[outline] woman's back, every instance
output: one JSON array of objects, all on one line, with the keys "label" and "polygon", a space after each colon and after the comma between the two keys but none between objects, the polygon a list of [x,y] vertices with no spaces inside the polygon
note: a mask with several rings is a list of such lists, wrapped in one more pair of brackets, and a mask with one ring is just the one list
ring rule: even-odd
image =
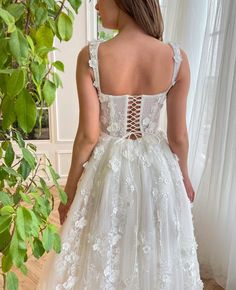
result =
[{"label": "woman's back", "polygon": [[123,39],[114,38],[100,44],[98,53],[101,91],[106,94],[119,95],[128,94],[132,95],[149,94],[151,95],[166,91],[170,85],[173,72],[174,63],[173,60],[173,49],[167,44],[148,36],[143,36],[136,39],[130,39],[130,41],[123,41]]}]

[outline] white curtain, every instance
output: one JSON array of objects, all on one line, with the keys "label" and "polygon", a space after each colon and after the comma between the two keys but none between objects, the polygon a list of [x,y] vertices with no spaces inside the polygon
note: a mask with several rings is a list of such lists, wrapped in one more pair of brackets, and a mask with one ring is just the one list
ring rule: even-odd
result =
[{"label": "white curtain", "polygon": [[190,145],[189,158],[189,171],[196,193],[196,197],[193,208],[193,214],[196,238],[199,246],[198,251],[202,277],[213,278],[216,282],[227,290],[236,290],[236,233],[235,229],[236,211],[236,94],[236,0],[211,0],[207,1],[185,0],[168,0],[166,19],[167,25],[166,38],[171,39],[181,44],[189,56],[192,79],[190,92],[188,98],[188,114],[187,118],[188,124]]}]

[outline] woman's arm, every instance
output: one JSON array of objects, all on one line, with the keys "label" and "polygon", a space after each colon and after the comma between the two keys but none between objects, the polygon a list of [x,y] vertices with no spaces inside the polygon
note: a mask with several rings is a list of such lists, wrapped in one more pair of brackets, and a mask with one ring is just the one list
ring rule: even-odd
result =
[{"label": "woman's arm", "polygon": [[181,49],[182,58],[183,58],[179,71],[175,85],[171,88],[168,94],[167,99],[167,135],[169,144],[172,151],[174,153],[178,156],[180,168],[184,179],[184,183],[189,197],[192,202],[194,198],[194,192],[189,178],[187,162],[188,164],[188,153],[189,145],[187,128],[186,123],[186,114],[187,98],[189,90],[190,84],[190,71],[188,59],[186,53]]},{"label": "woman's arm", "polygon": [[60,220],[62,224],[66,217],[66,215],[73,200],[76,192],[78,182],[83,172],[83,165],[89,158],[94,148],[97,143],[100,131],[99,124],[99,101],[96,89],[93,85],[93,82],[91,70],[88,64],[89,56],[89,49],[86,45],[80,52],[77,59],[76,76],[77,89],[79,101],[79,124],[75,139],[73,144],[73,148],[70,169],[65,188],[68,197],[68,201],[66,205],[60,204],[59,208]]}]

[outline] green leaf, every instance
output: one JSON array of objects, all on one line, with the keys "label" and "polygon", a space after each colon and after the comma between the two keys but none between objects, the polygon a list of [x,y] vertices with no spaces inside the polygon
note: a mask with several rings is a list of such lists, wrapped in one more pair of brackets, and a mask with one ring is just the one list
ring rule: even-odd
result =
[{"label": "green leaf", "polygon": [[1,144],[2,149],[5,151],[6,151],[8,147],[10,142],[8,141],[3,141]]},{"label": "green leaf", "polygon": [[[7,44],[7,40],[3,38],[1,38],[0,45],[0,52],[1,50],[0,59],[0,67],[1,69],[6,62],[8,58]],[[0,85],[1,87],[1,83]]]},{"label": "green leaf", "polygon": [[24,201],[29,204],[32,204],[32,202],[29,196],[26,194],[22,192],[19,192],[19,193],[21,196],[23,201]]},{"label": "green leaf", "polygon": [[3,216],[11,216],[15,211],[13,207],[9,205],[7,205],[3,207],[0,209],[0,215]]},{"label": "green leaf", "polygon": [[50,198],[52,194],[51,193],[47,186],[46,182],[40,177],[40,183],[42,187],[43,191],[48,199],[49,198]]},{"label": "green leaf", "polygon": [[7,205],[12,205],[13,203],[12,196],[11,198],[10,194],[3,191],[0,191],[0,201],[4,206]]},{"label": "green leaf", "polygon": [[7,96],[6,95],[3,99],[2,104],[2,117],[3,115],[2,127],[5,131],[6,130],[15,122],[16,118],[15,112],[13,108],[13,102],[11,98]]},{"label": "green leaf", "polygon": [[55,10],[56,4],[57,3],[53,1],[55,0],[45,0],[41,1],[44,2],[47,6],[48,7],[53,10]]},{"label": "green leaf", "polygon": [[25,146],[25,142],[21,134],[17,131],[15,131],[16,136],[17,138],[17,142],[20,148],[24,148]]},{"label": "green leaf", "polygon": [[21,3],[13,3],[8,6],[6,10],[15,18],[15,21],[17,21],[21,18],[24,13],[25,8],[23,4]]},{"label": "green leaf", "polygon": [[61,249],[61,239],[59,235],[57,234],[59,233],[55,233],[54,236],[53,249],[54,249],[56,253],[60,253]]},{"label": "green leaf", "polygon": [[21,175],[24,180],[26,180],[26,179],[29,175],[31,171],[31,168],[28,162],[24,159],[23,158],[18,169],[17,168],[17,172]]},{"label": "green leaf", "polygon": [[18,178],[18,177],[22,177],[18,174],[18,172],[13,169],[14,168],[3,166],[2,169],[10,175],[14,176]]},{"label": "green leaf", "polygon": [[9,272],[8,274],[7,272],[6,281],[6,285],[8,290],[18,290],[18,286],[19,282],[18,283],[18,278],[14,272]]},{"label": "green leaf", "polygon": [[16,223],[16,228],[18,232],[20,237],[24,240],[29,236],[31,232],[32,222],[32,218],[31,214],[27,208],[23,207],[19,207],[17,210]]},{"label": "green leaf", "polygon": [[29,133],[34,127],[36,123],[37,114],[37,110],[36,105],[31,95],[27,90],[23,89],[18,97],[16,101],[15,108],[16,113],[18,122],[20,126],[23,130],[25,133]]},{"label": "green leaf", "polygon": [[21,267],[22,264],[24,264],[25,259],[27,252],[27,250],[26,245],[24,240],[20,238],[19,234],[17,230],[15,230],[12,238],[9,250],[9,254],[11,257],[13,262],[17,267]]},{"label": "green leaf", "polygon": [[9,43],[10,50],[12,54],[21,65],[22,62],[22,58],[24,59],[28,57],[28,43],[21,30],[17,29],[11,34],[10,38]]},{"label": "green leaf", "polygon": [[28,143],[27,145],[34,151],[36,152],[37,148],[37,146],[36,145],[32,143]]},{"label": "green leaf", "polygon": [[35,38],[38,46],[41,47],[46,46],[44,47],[51,48],[53,45],[53,41],[54,35],[50,27],[46,26],[47,25],[43,25],[36,31]]},{"label": "green leaf", "polygon": [[78,9],[81,5],[82,4],[81,0],[68,0],[73,9],[76,13],[77,14],[78,13]]},{"label": "green leaf", "polygon": [[34,169],[36,165],[35,157],[32,154],[28,149],[24,148],[20,149],[22,150],[23,156],[26,161],[27,161],[31,168],[32,169]]},{"label": "green leaf", "polygon": [[25,275],[27,275],[28,271],[27,267],[26,267],[23,263],[20,267],[21,272]]},{"label": "green leaf", "polygon": [[12,267],[12,264],[13,266],[12,260],[10,255],[5,255],[7,256],[3,256],[2,259],[2,270],[4,273],[9,272]]},{"label": "green leaf", "polygon": [[52,224],[49,224],[48,226],[53,233],[57,233],[58,231],[56,225]]},{"label": "green leaf", "polygon": [[58,191],[60,199],[63,204],[66,204],[68,199],[68,197],[64,190],[59,186],[57,186]]},{"label": "green leaf", "polygon": [[49,80],[46,80],[43,87],[43,95],[46,102],[48,106],[52,105],[53,101],[54,102],[56,95],[56,87],[54,83]]},{"label": "green leaf", "polygon": [[7,230],[10,226],[12,220],[12,216],[10,215],[3,215],[5,216],[0,216],[0,233],[1,233]]},{"label": "green leaf", "polygon": [[8,145],[4,158],[5,164],[10,167],[12,164],[14,160],[15,154],[11,143],[9,143],[9,147]]},{"label": "green leaf", "polygon": [[33,76],[34,83],[37,85],[41,85],[42,81],[45,76],[46,72],[46,64],[44,63],[40,64],[36,62],[32,62],[31,65],[31,69]]},{"label": "green leaf", "polygon": [[31,195],[35,198],[36,202],[34,209],[37,210],[35,211],[46,218],[44,219],[47,219],[52,210],[52,207],[49,201],[49,200],[46,199],[42,197],[38,196],[35,195],[35,193],[31,193]]},{"label": "green leaf", "polygon": [[8,227],[8,229],[4,231],[1,233],[0,234],[0,252],[4,254],[6,253],[8,245],[10,244],[11,238],[10,230]]},{"label": "green leaf", "polygon": [[33,242],[33,254],[38,260],[45,252],[45,250],[43,246],[42,241],[37,238],[35,238]]},{"label": "green leaf", "polygon": [[63,88],[63,85],[61,80],[58,74],[54,72],[53,75],[53,81],[57,88],[59,87]]},{"label": "green leaf", "polygon": [[68,15],[72,22],[73,23],[75,18],[74,13],[70,10],[66,11],[68,12]]},{"label": "green leaf", "polygon": [[10,33],[14,31],[16,29],[15,24],[15,20],[13,16],[7,11],[1,8],[0,9],[0,16],[6,24],[8,27],[8,33]]},{"label": "green leaf", "polygon": [[47,60],[48,58],[47,56],[49,52],[56,50],[58,49],[54,47],[49,47],[43,46],[38,48],[37,49],[37,53],[39,57],[44,59]]},{"label": "green leaf", "polygon": [[55,171],[53,167],[51,166],[52,165],[48,166],[50,173],[55,184],[56,182],[57,184],[57,179],[61,178],[60,177],[59,174]]},{"label": "green leaf", "polygon": [[67,195],[60,185],[58,183],[57,179],[61,178],[60,177],[56,171],[55,173],[55,171],[51,165],[48,166],[48,167],[52,178],[55,185],[58,191],[60,199],[63,204],[66,204],[68,199]]},{"label": "green leaf", "polygon": [[72,37],[73,29],[73,25],[71,20],[68,15],[67,15],[63,12],[59,15],[57,25],[59,34],[62,40],[68,41]]},{"label": "green leaf", "polygon": [[52,18],[48,18],[48,20],[47,21],[50,26],[50,27],[55,35],[57,32],[57,27],[55,22]]},{"label": "green leaf", "polygon": [[14,72],[16,70],[14,69],[2,69],[1,71],[0,69],[0,74],[10,74]]},{"label": "green leaf", "polygon": [[47,252],[52,249],[54,240],[54,234],[50,227],[47,227],[43,232],[42,243],[44,248]]},{"label": "green leaf", "polygon": [[53,62],[52,64],[56,69],[61,71],[64,72],[64,64],[60,61],[55,61],[57,62]]},{"label": "green leaf", "polygon": [[10,76],[7,82],[7,92],[9,96],[13,97],[20,93],[20,92],[25,86],[26,82],[26,78],[25,71],[22,69],[16,69]]},{"label": "green leaf", "polygon": [[31,235],[34,237],[38,237],[39,235],[40,226],[40,222],[33,210],[29,210],[30,213],[32,218],[32,222]]},{"label": "green leaf", "polygon": [[35,48],[33,40],[29,35],[26,35],[26,40],[27,38],[28,44],[29,44],[33,54],[35,53]]},{"label": "green leaf", "polygon": [[13,200],[15,205],[18,205],[21,200],[21,197],[19,193],[19,189],[18,191],[17,189],[13,196]]},{"label": "green leaf", "polygon": [[38,27],[39,26],[44,24],[48,17],[48,13],[47,9],[43,7],[39,7],[36,11],[36,19],[35,23]]}]

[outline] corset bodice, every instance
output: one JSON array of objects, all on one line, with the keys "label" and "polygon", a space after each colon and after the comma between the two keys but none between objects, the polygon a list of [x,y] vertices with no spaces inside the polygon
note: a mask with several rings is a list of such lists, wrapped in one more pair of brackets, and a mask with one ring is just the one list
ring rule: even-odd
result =
[{"label": "corset bodice", "polygon": [[165,95],[166,94],[133,96],[127,95],[116,96],[103,94],[99,97],[101,104],[101,110],[100,117],[101,127],[102,131],[110,135],[118,137],[122,137],[128,133],[132,133],[136,135],[144,133],[150,133],[154,134],[158,127],[160,114],[161,109],[165,100]]},{"label": "corset bodice", "polygon": [[179,47],[175,44],[170,42],[174,52],[173,56],[174,62],[174,67],[171,85],[169,87],[165,92],[152,95],[111,95],[102,93],[100,87],[100,82],[98,64],[98,47],[101,41],[99,40],[94,40],[89,42],[90,55],[89,66],[93,68],[95,78],[93,84],[97,88],[100,105],[100,117],[101,131],[109,135],[116,137],[122,137],[134,135],[136,136],[146,134],[154,134],[158,131],[160,114],[162,108],[169,90],[176,82],[176,78],[182,59]]}]

